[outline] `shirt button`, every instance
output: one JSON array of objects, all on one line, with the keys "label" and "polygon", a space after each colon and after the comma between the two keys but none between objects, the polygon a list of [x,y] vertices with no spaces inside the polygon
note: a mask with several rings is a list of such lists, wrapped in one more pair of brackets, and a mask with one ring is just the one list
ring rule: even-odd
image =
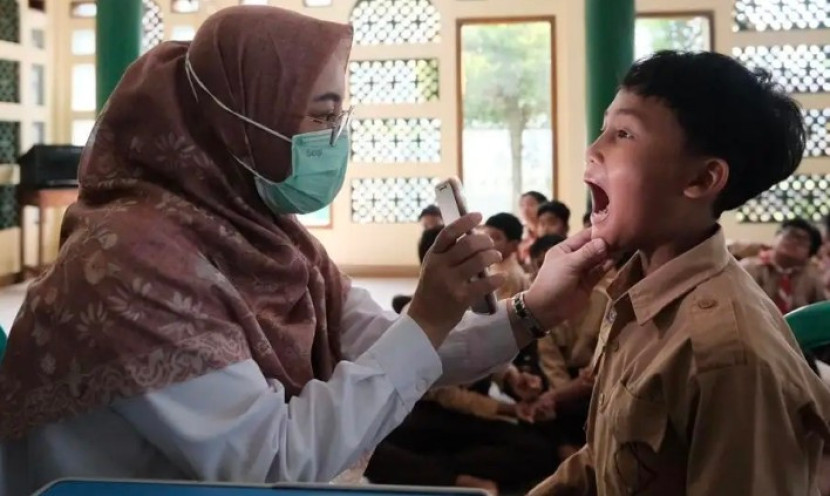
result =
[{"label": "shirt button", "polygon": [[609,345],[610,351],[614,352],[618,351],[620,346],[618,341],[614,341]]},{"label": "shirt button", "polygon": [[717,301],[713,299],[707,298],[703,298],[705,299],[701,299],[698,303],[698,306],[702,309],[708,309],[713,308],[717,305]]},{"label": "shirt button", "polygon": [[599,397],[599,401],[600,407],[604,407],[605,405],[605,394],[603,393],[601,393]]}]

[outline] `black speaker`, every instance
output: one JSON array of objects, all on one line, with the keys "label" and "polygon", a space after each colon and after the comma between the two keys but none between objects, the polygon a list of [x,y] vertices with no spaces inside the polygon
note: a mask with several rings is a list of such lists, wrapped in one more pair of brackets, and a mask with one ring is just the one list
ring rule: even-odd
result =
[{"label": "black speaker", "polygon": [[45,188],[78,187],[78,168],[83,147],[68,145],[35,145],[26,153],[19,158],[18,162],[20,166],[20,185],[27,188]]}]

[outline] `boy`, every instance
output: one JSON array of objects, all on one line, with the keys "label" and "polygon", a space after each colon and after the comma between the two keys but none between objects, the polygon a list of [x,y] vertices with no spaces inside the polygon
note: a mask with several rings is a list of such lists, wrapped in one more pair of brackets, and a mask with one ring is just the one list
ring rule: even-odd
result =
[{"label": "boy", "polygon": [[541,236],[552,234],[564,236],[568,235],[569,229],[570,209],[563,203],[553,199],[552,201],[541,205],[538,210],[537,216],[538,220],[538,235]]},{"label": "boy", "polygon": [[[443,228],[440,224],[439,226],[428,228],[423,231],[419,240],[417,249],[418,251],[419,264],[423,265],[424,260],[429,250],[435,242]],[[412,299],[412,295],[398,295],[393,297],[392,304],[393,310],[398,314],[403,314],[407,308]]]},{"label": "boy", "polygon": [[830,298],[830,213],[823,220],[824,231],[823,236],[823,243],[818,255],[819,261],[819,267],[822,274],[822,279],[826,293]]},{"label": "boy", "polygon": [[561,235],[552,234],[543,236],[537,239],[530,248],[531,270],[531,280],[534,280],[544,262],[545,257],[548,251],[555,246],[566,239],[566,237]]},{"label": "boy", "polygon": [[418,221],[421,225],[423,230],[425,231],[444,226],[442,215],[439,208],[435,205],[429,205],[421,211]]},{"label": "boy", "polygon": [[804,219],[797,218],[783,222],[777,233],[772,250],[763,252],[757,257],[744,259],[741,264],[772,300],[783,314],[807,305],[827,299],[819,270],[811,261],[821,246],[821,235],[817,228]]},{"label": "boy", "polygon": [[507,299],[529,288],[529,280],[517,259],[517,253],[522,237],[523,227],[518,218],[508,213],[499,213],[489,218],[485,223],[484,229],[493,241],[496,249],[502,254],[502,261],[491,268],[494,272],[504,274],[506,279],[505,283],[497,290],[496,295],[499,301]]},{"label": "boy", "polygon": [[521,195],[519,207],[522,219],[525,223],[525,229],[524,236],[519,247],[519,252],[518,257],[521,264],[525,266],[529,266],[529,248],[539,236],[538,231],[538,210],[539,206],[547,202],[547,197],[541,193],[536,191],[529,191]]},{"label": "boy", "polygon": [[607,289],[611,302],[604,318],[597,347],[590,365],[595,377],[586,435],[588,444],[562,464],[554,475],[531,492],[535,495],[598,494],[605,495],[748,496],[817,494],[816,473],[830,419],[830,392],[809,369],[779,311],[727,251],[717,218],[790,175],[800,163],[805,144],[805,132],[799,106],[774,88],[765,72],[751,72],[732,59],[719,53],[681,53],[664,51],[633,64],[607,111],[602,133],[588,149],[585,179],[593,194],[592,232],[616,251],[638,250]]}]

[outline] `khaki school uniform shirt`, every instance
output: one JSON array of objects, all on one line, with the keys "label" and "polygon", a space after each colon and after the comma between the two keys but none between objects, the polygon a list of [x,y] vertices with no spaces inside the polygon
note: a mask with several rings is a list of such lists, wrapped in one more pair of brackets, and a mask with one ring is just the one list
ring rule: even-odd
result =
[{"label": "khaki school uniform shirt", "polygon": [[[791,275],[792,300],[790,308],[794,310],[827,299],[823,282],[818,266],[809,262],[806,266],[795,269]],[[761,287],[770,298],[774,298],[779,289],[781,273],[774,267],[760,258],[756,257],[742,260],[741,265]]]},{"label": "khaki school uniform shirt", "polygon": [[552,330],[550,334],[538,341],[539,364],[549,383],[553,389],[561,388],[569,384],[572,380],[568,369],[584,367],[588,365],[594,352],[608,301],[608,297],[602,289],[595,289],[592,293],[587,308],[577,316],[561,324]]},{"label": "khaki school uniform shirt", "polygon": [[639,254],[623,269],[608,291],[613,302],[604,320],[594,361],[597,374],[587,425],[587,446],[563,463],[554,475],[532,491],[532,495],[583,495],[748,496],[817,495],[816,474],[824,440],[828,439],[827,420],[830,416],[830,391],[807,366],[791,333],[774,305],[727,251],[720,232],[643,279]]},{"label": "khaki school uniform shirt", "polygon": [[504,275],[506,279],[505,283],[496,291],[496,296],[499,301],[511,298],[517,294],[528,289],[530,285],[529,277],[524,271],[517,259],[516,255],[512,255],[506,260],[493,266],[493,271]]}]

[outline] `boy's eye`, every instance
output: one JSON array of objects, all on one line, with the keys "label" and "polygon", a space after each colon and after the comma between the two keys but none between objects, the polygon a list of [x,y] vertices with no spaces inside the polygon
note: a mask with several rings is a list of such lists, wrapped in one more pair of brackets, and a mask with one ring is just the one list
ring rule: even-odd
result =
[{"label": "boy's eye", "polygon": [[628,131],[621,129],[617,131],[617,138],[623,139],[627,139],[632,138],[632,135]]}]

